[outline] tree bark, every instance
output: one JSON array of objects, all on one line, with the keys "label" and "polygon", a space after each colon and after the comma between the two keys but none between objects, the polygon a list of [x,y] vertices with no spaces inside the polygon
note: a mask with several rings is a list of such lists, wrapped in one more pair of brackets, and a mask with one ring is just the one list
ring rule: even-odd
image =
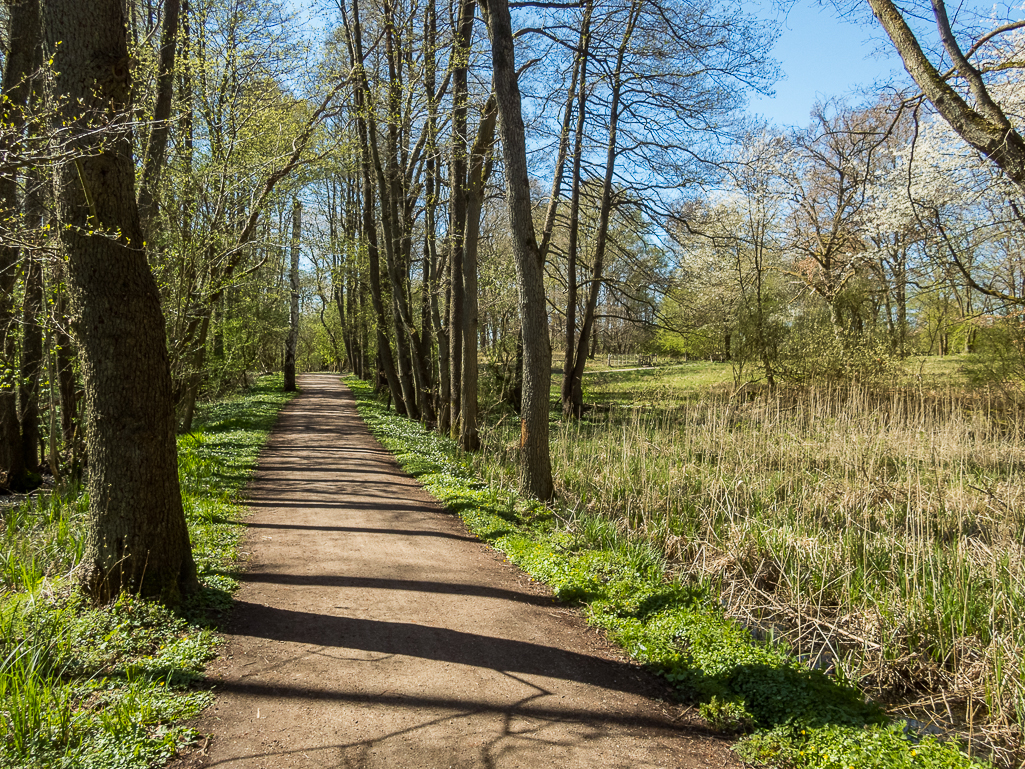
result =
[{"label": "tree bark", "polygon": [[[448,309],[451,302],[451,282],[443,278],[447,273],[447,264],[440,254],[434,274],[435,284],[437,288],[436,294],[432,300],[432,315],[437,339],[439,383],[438,431],[444,435],[450,430],[451,374],[449,360],[450,346],[449,342]],[[445,303],[440,300],[442,292],[444,292]]]},{"label": "tree bark", "polygon": [[581,181],[582,147],[583,136],[586,126],[586,69],[589,38],[588,29],[591,7],[589,3],[580,38],[581,53],[578,65],[580,81],[571,178],[571,194],[567,251],[567,281],[566,326],[563,376],[561,395],[563,417],[567,418],[576,414],[577,409],[573,397],[576,341],[577,277],[577,267]]},{"label": "tree bark", "polygon": [[[43,305],[43,285],[42,262],[40,255],[29,251],[24,256],[25,289],[22,323],[22,349],[20,394],[22,443],[22,452],[26,469],[36,474],[40,467],[40,428],[39,419],[40,377],[43,360],[43,326],[41,316]],[[25,201],[25,215],[26,229],[30,232],[38,230],[42,224],[41,183],[37,173],[29,173]],[[55,440],[56,436],[50,435],[50,441]]]},{"label": "tree bark", "polygon": [[[0,468],[7,473],[6,485],[14,491],[25,491],[32,485],[25,464],[18,410],[17,361],[17,330],[15,296],[20,251],[14,238],[2,238],[0,244]],[[10,44],[2,79],[3,105],[3,119],[10,127],[0,144],[0,156],[17,157],[19,142],[25,127],[24,111],[29,101],[35,52],[39,45],[39,8],[37,0],[9,4],[8,40]],[[15,169],[0,174],[0,221],[13,223],[16,228],[21,221],[21,208],[18,197],[18,182]]]},{"label": "tree bark", "polygon": [[61,436],[65,447],[70,450],[72,457],[72,470],[77,470],[74,465],[77,454],[79,438],[78,405],[78,391],[74,368],[75,355],[74,342],[68,332],[70,325],[70,316],[67,299],[65,273],[62,262],[57,263],[54,278],[54,313],[56,320],[54,331],[57,347],[56,374],[58,379],[61,427]]},{"label": "tree bark", "polygon": [[[386,0],[383,6],[385,23],[385,50],[389,72],[386,159],[381,161],[376,134],[376,120],[371,116],[368,121],[370,133],[370,147],[379,186],[381,220],[392,299],[392,305],[400,383],[407,402],[407,413],[412,418],[433,422],[434,414],[427,385],[430,377],[423,355],[423,348],[413,315],[408,294],[412,223],[406,215],[408,209],[400,156],[400,131],[404,126],[402,93],[404,88],[401,76],[403,68],[401,42],[393,5]],[[369,90],[366,95],[367,104],[371,102]]]},{"label": "tree bark", "polygon": [[564,404],[564,414],[580,417],[583,413],[582,380],[587,358],[588,345],[594,324],[598,298],[602,283],[605,256],[612,205],[614,169],[618,152],[617,135],[622,87],[622,75],[624,59],[642,6],[641,0],[635,0],[631,7],[627,27],[617,53],[617,60],[613,74],[612,95],[610,107],[610,119],[605,172],[603,183],[589,292],[586,304],[569,385],[563,388],[569,390],[570,398],[569,408]]},{"label": "tree bark", "polygon": [[156,97],[152,125],[145,157],[138,199],[140,214],[144,232],[149,240],[154,238],[153,223],[157,213],[158,201],[157,191],[163,166],[170,129],[170,119],[172,108],[174,85],[174,73],[181,6],[180,0],[164,0],[164,15],[158,64]]},{"label": "tree bark", "polygon": [[302,206],[298,199],[294,199],[292,210],[292,230],[290,252],[290,322],[288,335],[286,341],[284,368],[284,391],[289,392],[296,392],[296,355],[299,332],[299,264]]},{"label": "tree bark", "polygon": [[519,288],[519,302],[524,350],[524,361],[520,448],[521,490],[542,500],[550,500],[554,495],[549,442],[549,423],[551,372],[551,352],[542,262],[534,229],[526,155],[525,133],[518,85],[510,14],[507,0],[486,0],[487,19],[492,46],[493,72],[506,174],[507,207]]},{"label": "tree bark", "polygon": [[[369,103],[370,90],[365,71],[359,3],[355,0],[352,4],[352,21],[350,26],[343,4],[339,4],[347,34],[349,54],[355,76],[354,99],[357,110],[357,131],[361,153],[361,171],[363,182],[363,232],[367,242],[371,295],[376,323],[377,344],[380,370],[376,373],[385,375],[391,396],[395,399],[396,411],[402,415],[415,415],[415,399],[409,404],[393,357],[387,331],[389,327],[384,310],[380,268],[380,261],[374,208],[373,177],[380,165],[376,157],[376,130]],[[382,201],[382,209],[387,209],[387,203]]]},{"label": "tree bark", "polygon": [[542,260],[546,259],[550,246],[557,213],[561,200],[561,190],[567,153],[573,110],[573,103],[577,98],[579,80],[584,73],[593,3],[587,0],[578,43],[577,57],[573,65],[571,81],[563,111],[563,118],[560,132],[553,179],[539,247]]},{"label": "tree bark", "polygon": [[124,6],[121,0],[47,0],[42,15],[44,45],[55,53],[56,91],[62,99],[55,126],[68,132],[72,157],[58,167],[58,212],[62,244],[65,249],[73,328],[78,339],[86,400],[90,523],[84,559],[84,589],[93,600],[102,604],[126,589],[173,604],[199,587],[181,499],[176,456],[174,411],[164,325],[157,286],[148,267],[134,189],[134,165],[131,152],[131,89]]},{"label": "tree bark", "polygon": [[464,306],[462,316],[462,390],[459,441],[464,451],[476,451],[481,447],[477,422],[478,406],[478,285],[477,260],[481,218],[486,186],[492,168],[491,155],[494,142],[497,114],[495,100],[493,96],[486,103],[470,157],[466,199],[466,225],[464,242],[462,275]]},{"label": "tree bark", "polygon": [[968,84],[976,103],[974,110],[930,62],[899,9],[891,0],[869,0],[873,13],[887,34],[902,60],[907,71],[939,113],[963,139],[997,165],[1025,193],[1025,142],[1001,108],[996,104],[984,83],[980,73],[969,63],[953,37],[942,0],[933,0],[932,6],[943,46],[959,74]]},{"label": "tree bark", "polygon": [[440,311],[440,298],[444,258],[439,251],[437,240],[437,212],[441,188],[438,154],[438,101],[436,53],[437,47],[437,12],[435,0],[428,0],[426,6],[424,36],[425,44],[425,82],[428,114],[426,126],[425,163],[426,168],[424,217],[425,221],[424,250],[424,261],[423,341],[428,347],[432,334],[437,341],[438,364],[436,381],[438,388],[435,394],[435,411],[437,415],[439,432],[444,432],[448,429],[450,386],[448,363],[448,340]]},{"label": "tree bark", "polygon": [[[370,169],[364,166],[363,173],[363,234],[367,244],[370,290],[375,319],[378,358],[390,392],[395,401],[396,411],[403,416],[407,414],[406,403],[397,372],[387,332],[388,327],[383,304],[383,292],[380,275],[380,263],[373,206],[373,189],[370,179]],[[369,163],[369,153],[365,151],[364,163]]]},{"label": "tree bark", "polygon": [[451,298],[449,305],[450,383],[451,390],[449,423],[452,437],[458,438],[464,391],[463,376],[463,340],[465,303],[464,268],[468,186],[467,181],[467,145],[468,79],[470,47],[477,0],[462,0],[459,4],[459,12],[453,36],[452,64],[452,127],[450,143],[450,168],[449,275]]}]

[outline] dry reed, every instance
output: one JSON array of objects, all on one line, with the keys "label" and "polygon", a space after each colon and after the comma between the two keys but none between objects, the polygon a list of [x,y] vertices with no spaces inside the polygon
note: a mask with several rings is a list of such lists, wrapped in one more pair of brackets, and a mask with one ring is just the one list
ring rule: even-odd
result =
[{"label": "dry reed", "polygon": [[[714,392],[675,401],[661,390],[656,405],[611,410],[553,430],[553,463],[561,496],[573,506],[612,519],[624,529],[657,542],[677,569],[717,591],[724,610],[760,634],[772,634],[810,662],[857,682],[891,710],[933,729],[962,736],[1006,766],[1021,762],[1021,718],[1025,711],[1025,623],[1018,621],[1025,606],[1025,483],[1025,414],[993,394],[896,389],[884,393],[852,385],[795,390]],[[509,437],[500,427],[487,433],[485,453],[512,459]]]}]

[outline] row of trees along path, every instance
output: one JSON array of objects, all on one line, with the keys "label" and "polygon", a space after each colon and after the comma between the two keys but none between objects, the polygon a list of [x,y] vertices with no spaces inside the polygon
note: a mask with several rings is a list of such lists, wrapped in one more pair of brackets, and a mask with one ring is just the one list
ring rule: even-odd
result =
[{"label": "row of trees along path", "polygon": [[332,375],[301,376],[301,395],[284,410],[248,493],[251,510],[248,565],[231,620],[228,647],[209,673],[219,697],[198,726],[211,737],[206,748],[180,760],[176,767],[490,767],[720,767],[738,764],[723,742],[688,721],[687,711],[666,701],[668,691],[660,681],[625,659],[573,611],[568,611],[440,508],[371,436],[356,413],[351,393]]}]

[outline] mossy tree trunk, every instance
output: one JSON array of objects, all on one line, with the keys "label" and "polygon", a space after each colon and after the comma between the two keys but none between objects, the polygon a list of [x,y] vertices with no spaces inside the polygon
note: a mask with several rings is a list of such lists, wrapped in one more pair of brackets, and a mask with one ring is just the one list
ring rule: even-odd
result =
[{"label": "mossy tree trunk", "polygon": [[122,0],[46,0],[41,7],[45,50],[55,51],[56,92],[64,111],[56,116],[54,130],[65,132],[66,160],[57,167],[59,229],[66,258],[73,331],[77,338],[85,390],[90,525],[85,554],[84,589],[95,602],[107,602],[125,589],[173,604],[199,587],[181,499],[174,432],[175,425],[164,321],[156,285],[148,265],[134,189],[134,170],[130,129],[132,87]]}]

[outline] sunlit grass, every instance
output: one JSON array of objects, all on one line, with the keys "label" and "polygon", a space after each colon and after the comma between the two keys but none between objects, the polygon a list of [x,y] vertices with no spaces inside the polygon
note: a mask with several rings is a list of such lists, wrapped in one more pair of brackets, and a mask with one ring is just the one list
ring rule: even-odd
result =
[{"label": "sunlit grass", "polygon": [[[598,356],[586,365],[583,382],[584,402],[622,405],[656,403],[669,392],[675,399],[687,394],[696,395],[709,390],[729,386],[734,382],[734,371],[728,363],[701,361],[678,361],[671,359],[659,359],[659,365],[651,367],[637,367],[637,356],[614,359],[614,366],[609,368],[607,357]],[[553,376],[551,393],[554,401],[560,397],[562,376],[560,368]]]}]

